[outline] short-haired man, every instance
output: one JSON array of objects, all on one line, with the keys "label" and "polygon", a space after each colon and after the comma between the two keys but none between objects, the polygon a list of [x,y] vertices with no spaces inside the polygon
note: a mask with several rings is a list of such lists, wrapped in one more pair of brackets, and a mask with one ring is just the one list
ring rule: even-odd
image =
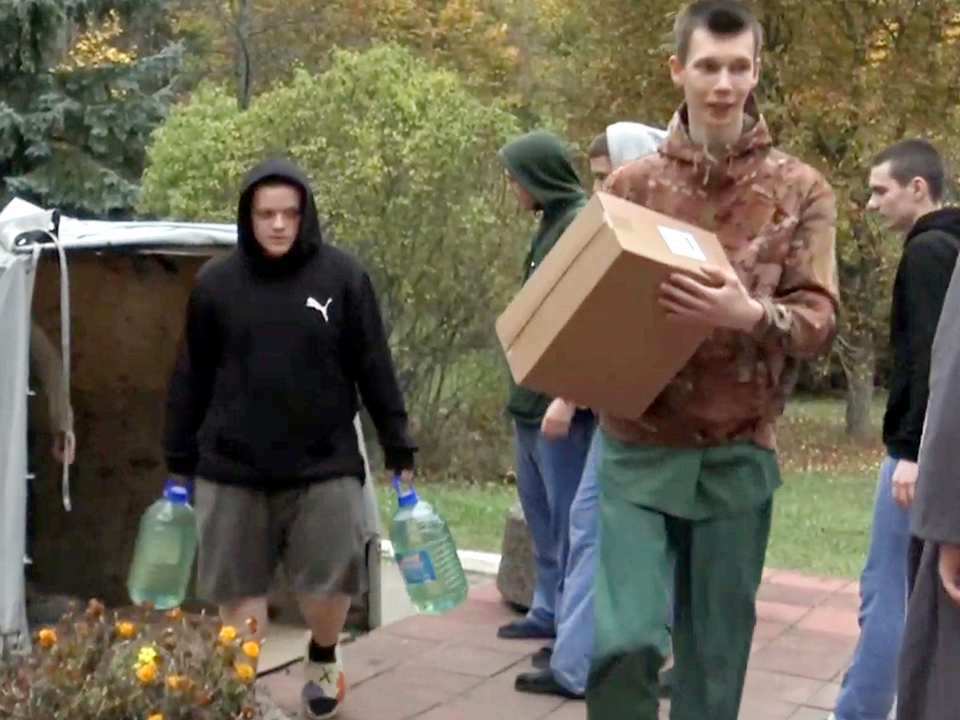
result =
[{"label": "short-haired man", "polygon": [[416,447],[408,435],[408,420],[371,279],[357,260],[325,239],[308,179],[300,169],[286,161],[268,160],[250,172],[238,202],[238,245],[231,253],[204,266],[189,297],[184,337],[170,387],[165,445],[170,472],[196,479],[196,506],[199,528],[198,595],[219,605],[223,621],[242,629],[248,617],[257,619],[256,637],[264,634],[268,597],[278,564],[282,564],[310,631],[305,653],[306,679],[302,697],[303,715],[314,720],[337,716],[347,689],[338,643],[353,595],[366,590],[363,484],[367,479],[354,421],[358,408],[358,393],[376,425],[388,472],[411,478]]},{"label": "short-haired man", "polygon": [[887,148],[874,159],[869,179],[871,193],[868,208],[879,214],[888,228],[906,236],[895,280],[891,309],[890,338],[894,353],[889,395],[883,425],[883,440],[887,451],[878,482],[870,547],[861,579],[860,636],[851,665],[843,679],[832,720],[879,720],[887,717],[896,697],[898,660],[905,618],[908,587],[912,585],[912,572],[907,563],[910,544],[910,511],[918,476],[918,455],[929,393],[928,379],[934,335],[960,249],[960,210],[940,207],[946,177],[941,157],[931,143],[909,138]]},{"label": "short-haired man", "polygon": [[667,137],[664,130],[640,123],[627,121],[620,121],[607,126],[606,130],[594,138],[588,150],[588,157],[593,183],[593,192],[601,190],[604,183],[612,171],[631,161],[648,154],[656,152],[658,145]]},{"label": "short-haired man", "polygon": [[671,630],[675,663],[670,716],[675,720],[737,720],[755,623],[755,602],[768,542],[774,492],[781,483],[774,428],[797,377],[800,361],[826,353],[835,334],[838,296],[835,246],[836,200],[819,171],[775,149],[752,95],[758,79],[761,30],[751,11],[735,0],[714,0],[686,5],[676,20],[676,52],[670,59],[670,74],[685,96],[658,154],[644,157],[612,173],[606,191],[716,233],[734,270],[703,265],[702,278],[676,273],[660,288],[660,305],[670,320],[714,329],[711,335],[640,419],[601,413],[600,562],[594,601],[597,639],[586,699],[591,720],[654,720],[658,717],[657,674],[669,647],[668,618],[676,562],[676,616]]}]

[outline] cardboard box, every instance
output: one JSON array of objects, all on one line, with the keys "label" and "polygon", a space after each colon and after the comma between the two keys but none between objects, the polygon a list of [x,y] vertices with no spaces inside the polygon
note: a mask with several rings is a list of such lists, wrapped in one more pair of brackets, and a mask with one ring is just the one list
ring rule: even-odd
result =
[{"label": "cardboard box", "polygon": [[677,269],[697,273],[702,263],[731,267],[724,251],[714,234],[608,194],[595,194],[495,323],[514,380],[524,387],[626,417],[640,417],[711,332],[669,321],[657,300],[661,284]]}]

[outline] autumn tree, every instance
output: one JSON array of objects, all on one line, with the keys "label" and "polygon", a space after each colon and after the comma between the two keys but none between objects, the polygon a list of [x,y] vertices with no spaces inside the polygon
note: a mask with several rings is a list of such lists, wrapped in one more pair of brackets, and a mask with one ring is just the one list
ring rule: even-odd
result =
[{"label": "autumn tree", "polygon": [[163,3],[159,0],[124,2],[68,0],[1,0],[0,5],[0,75],[5,93],[0,103],[0,191],[6,198],[13,194],[78,215],[100,217],[129,214],[135,201],[148,135],[163,118],[179,61],[179,46],[170,44],[155,54],[143,54],[124,36],[124,20],[134,9],[141,18],[161,13]]},{"label": "autumn tree", "polygon": [[836,353],[846,374],[848,393],[847,428],[852,437],[867,438],[872,432],[869,415],[879,354],[884,351],[888,338],[887,324],[892,274],[899,259],[902,239],[882,232],[865,210],[869,192],[865,184],[873,157],[886,145],[907,135],[930,138],[949,157],[957,157],[958,139],[954,130],[960,118],[960,42],[960,15],[953,0],[847,2],[839,1],[804,5],[786,0],[769,0],[761,4],[770,45],[765,56],[767,79],[764,108],[783,147],[813,162],[826,173],[839,198],[838,255],[842,294],[841,331]]},{"label": "autumn tree", "polygon": [[501,0],[335,0],[319,4],[300,0],[177,0],[172,14],[180,30],[193,36],[198,54],[196,71],[208,80],[232,81],[240,107],[245,107],[252,97],[278,81],[287,81],[298,67],[318,74],[329,67],[332,48],[364,50],[377,42],[392,42],[408,48],[413,53],[459,72],[468,88],[484,96],[510,100],[513,75],[517,72],[520,49],[513,43],[514,31],[511,23],[517,3]]}]

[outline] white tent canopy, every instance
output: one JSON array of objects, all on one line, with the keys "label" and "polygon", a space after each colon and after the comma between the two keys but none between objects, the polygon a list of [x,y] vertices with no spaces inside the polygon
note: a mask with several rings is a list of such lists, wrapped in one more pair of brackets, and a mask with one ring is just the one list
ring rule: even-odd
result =
[{"label": "white tent canopy", "polygon": [[[61,265],[63,318],[69,320],[69,253],[74,251],[182,254],[209,254],[218,247],[230,248],[237,242],[235,225],[152,221],[91,221],[68,218],[15,198],[0,213],[0,653],[28,648],[24,570],[28,466],[27,447],[27,410],[31,309],[35,271],[41,253],[51,251],[59,252]],[[375,540],[380,530],[373,482],[367,482],[368,536]],[[379,626],[379,569],[371,579],[371,627]],[[63,322],[62,351],[65,387],[69,391],[69,322]],[[371,474],[358,415],[355,422],[369,478]],[[64,502],[69,510],[68,468],[64,468]]]}]

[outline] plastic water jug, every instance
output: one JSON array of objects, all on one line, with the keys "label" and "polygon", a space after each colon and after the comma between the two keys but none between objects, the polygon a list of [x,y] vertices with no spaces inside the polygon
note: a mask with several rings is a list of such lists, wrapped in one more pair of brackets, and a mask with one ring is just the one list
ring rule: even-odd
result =
[{"label": "plastic water jug", "polygon": [[194,510],[189,503],[189,490],[169,479],[162,497],[152,504],[142,516],[133,559],[128,578],[128,592],[132,602],[138,605],[148,601],[158,610],[169,610],[181,605],[186,595],[196,554],[198,534]]},{"label": "plastic water jug", "polygon": [[419,612],[426,614],[438,614],[450,611],[465,601],[468,593],[468,583],[458,555],[455,543],[446,523],[426,501],[420,500],[411,482],[408,492],[403,490],[400,478],[396,477],[393,482],[398,498],[398,507],[391,521],[390,536],[396,561],[403,577],[410,599]]}]

